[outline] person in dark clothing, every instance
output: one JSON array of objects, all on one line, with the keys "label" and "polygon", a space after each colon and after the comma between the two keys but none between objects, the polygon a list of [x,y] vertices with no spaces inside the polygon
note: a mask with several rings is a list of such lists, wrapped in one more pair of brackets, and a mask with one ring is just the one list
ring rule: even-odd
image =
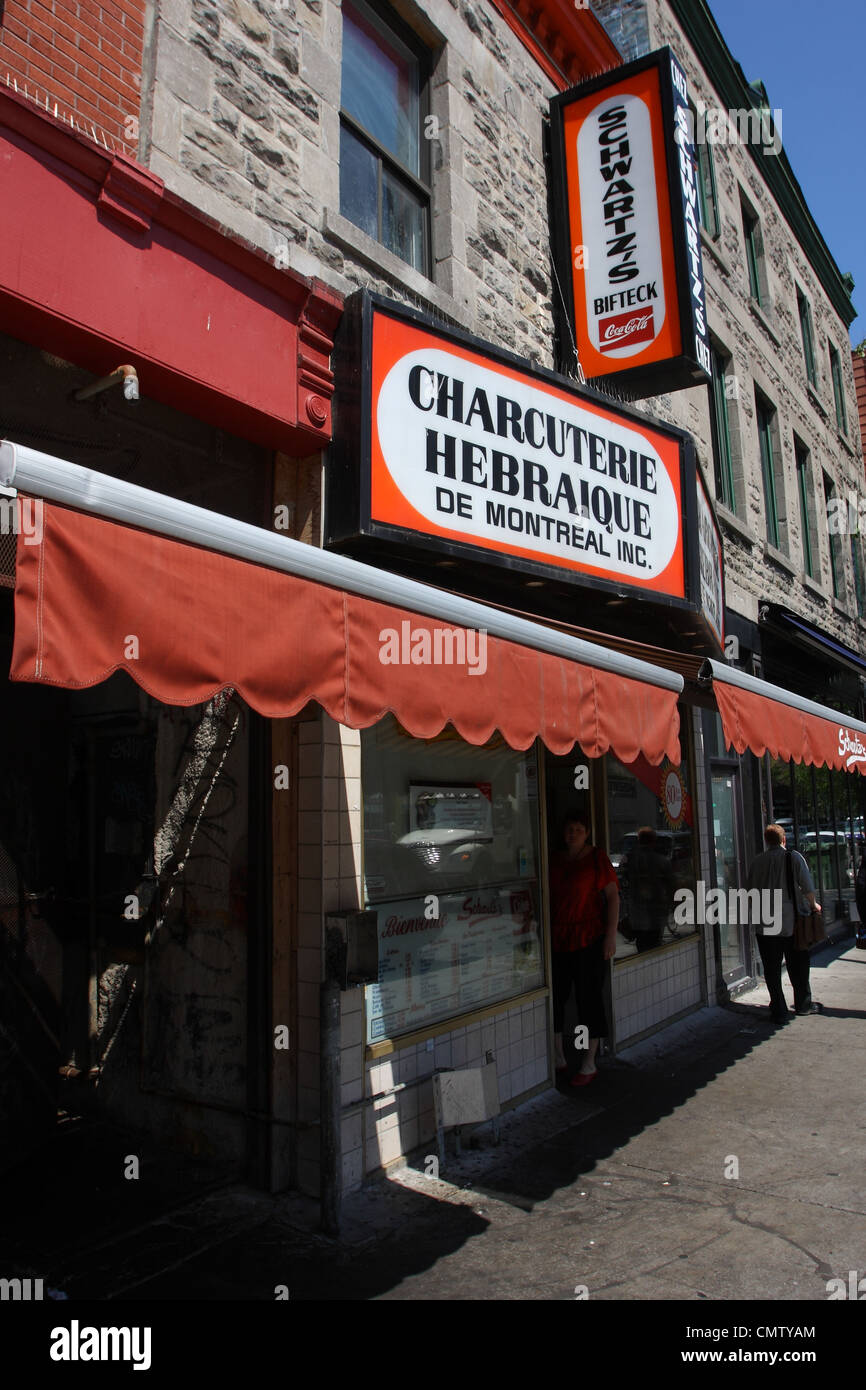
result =
[{"label": "person in dark clothing", "polygon": [[562,1038],[565,1008],[573,985],[576,992],[578,1020],[588,1030],[588,1047],[580,1069],[570,1082],[574,1086],[586,1086],[598,1075],[595,1060],[600,1039],[608,1034],[603,995],[608,960],[615,956],[619,903],[619,889],[616,874],[606,854],[590,843],[590,824],[576,812],[564,820],[565,849],[552,857],[550,873],[552,932],[552,974],[556,1067],[561,1073],[567,1067]]},{"label": "person in dark clothing", "polygon": [[808,950],[796,950],[793,939],[795,914],[822,910],[815,897],[814,887],[805,859],[796,850],[790,853],[794,896],[788,892],[788,853],[785,848],[785,831],[780,825],[766,826],[764,838],[767,849],[754,860],[748,875],[748,889],[774,895],[781,910],[771,914],[772,920],[755,922],[756,937],[770,999],[770,1014],[775,1023],[784,1023],[790,1015],[780,979],[783,957],[794,994],[794,1008],[798,1016],[820,1012],[820,1005],[813,1003],[809,983],[810,955]]},{"label": "person in dark clothing", "polygon": [[638,952],[647,951],[661,944],[664,930],[674,903],[674,879],[672,861],[659,849],[656,830],[646,825],[638,831],[637,845],[630,850],[627,856],[629,919]]}]

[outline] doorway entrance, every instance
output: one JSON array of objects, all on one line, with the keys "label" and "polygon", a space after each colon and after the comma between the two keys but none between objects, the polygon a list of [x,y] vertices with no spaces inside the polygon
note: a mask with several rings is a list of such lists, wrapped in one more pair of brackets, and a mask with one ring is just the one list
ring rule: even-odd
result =
[{"label": "doorway entrance", "polygon": [[[715,864],[715,886],[726,893],[726,904],[731,902],[730,891],[744,887],[744,849],[739,772],[737,766],[713,764],[711,768],[712,829]],[[719,926],[722,976],[727,985],[751,975],[751,952],[748,924],[728,920],[733,914],[728,912]]]},{"label": "doorway entrance", "polygon": [[[591,844],[607,852],[607,827],[604,800],[603,760],[591,760],[576,746],[569,754],[557,756],[545,751],[545,799],[548,864],[558,855],[564,852],[563,824],[568,815],[576,814],[589,819]],[[576,1030],[581,1022],[577,1014],[575,994],[572,990],[566,1005],[563,1029],[563,1046],[570,1076],[577,1071],[582,1057],[575,1045]],[[612,989],[612,970],[609,963],[605,972],[604,1005],[608,1023],[608,1034],[599,1047],[598,1056],[613,1050],[615,1040]]]}]

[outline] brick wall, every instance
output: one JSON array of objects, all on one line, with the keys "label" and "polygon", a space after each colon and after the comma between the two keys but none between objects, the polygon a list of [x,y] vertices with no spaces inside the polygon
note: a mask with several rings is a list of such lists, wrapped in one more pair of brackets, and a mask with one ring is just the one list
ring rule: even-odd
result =
[{"label": "brick wall", "polygon": [[50,111],[76,122],[89,132],[91,126],[134,151],[137,147],[140,105],[146,0],[5,0],[0,6],[0,83],[16,83],[44,107],[47,97]]}]

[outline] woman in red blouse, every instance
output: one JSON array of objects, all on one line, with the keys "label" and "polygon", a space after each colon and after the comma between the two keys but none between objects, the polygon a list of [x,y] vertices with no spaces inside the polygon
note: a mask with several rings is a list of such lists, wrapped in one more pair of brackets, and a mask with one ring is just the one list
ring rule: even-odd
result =
[{"label": "woman in red blouse", "polygon": [[556,1066],[561,1073],[567,1065],[563,1050],[562,1033],[565,1007],[574,984],[579,1024],[585,1025],[590,1039],[579,1073],[571,1079],[571,1086],[587,1086],[597,1075],[595,1060],[600,1039],[608,1034],[603,995],[607,961],[615,956],[619,905],[619,889],[616,874],[606,854],[589,842],[590,823],[577,813],[567,816],[564,825],[565,850],[552,857],[550,874],[552,929],[552,971]]}]

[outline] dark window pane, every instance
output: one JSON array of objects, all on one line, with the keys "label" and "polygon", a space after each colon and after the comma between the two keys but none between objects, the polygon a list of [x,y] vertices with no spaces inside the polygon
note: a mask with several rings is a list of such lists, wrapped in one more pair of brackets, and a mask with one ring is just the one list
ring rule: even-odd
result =
[{"label": "dark window pane", "polygon": [[423,271],[424,267],[424,206],[412,192],[385,170],[383,174],[382,239],[385,246],[413,267]]},{"label": "dark window pane", "polygon": [[824,481],[825,507],[828,519],[829,539],[830,543],[829,548],[833,596],[840,599],[841,568],[840,540],[838,523],[834,516],[834,510],[830,504],[835,501],[836,492],[835,485],[825,472]]},{"label": "dark window pane", "polygon": [[420,77],[418,60],[370,14],[349,4],[347,0],[343,7],[342,108],[352,116],[393,155],[416,176],[420,174],[420,109],[419,105]]},{"label": "dark window pane", "polygon": [[743,217],[746,253],[751,297],[760,305],[761,297],[758,248],[757,243],[757,222],[743,207]]},{"label": "dark window pane", "polygon": [[810,512],[809,507],[808,453],[795,444],[795,455],[798,483],[801,527],[803,544],[804,567],[807,575],[814,578],[814,565],[812,545]]},{"label": "dark window pane", "polygon": [[838,352],[830,345],[830,350],[831,373],[834,392],[837,426],[842,434],[847,434],[847,419],[841,365]]},{"label": "dark window pane", "polygon": [[720,231],[718,219],[715,177],[711,148],[702,140],[696,147],[698,168],[698,180],[699,204],[702,224],[708,235],[715,240],[718,236]]},{"label": "dark window pane", "polygon": [[374,239],[379,240],[378,219],[378,159],[361,144],[347,128],[343,127],[341,131],[340,170],[340,210],[343,215]]},{"label": "dark window pane", "polygon": [[798,290],[798,306],[807,378],[814,386],[816,377],[815,370],[813,342],[811,324],[811,318],[809,306]]},{"label": "dark window pane", "polygon": [[727,405],[725,363],[718,350],[711,348],[712,370],[711,411],[717,498],[732,511],[736,511],[730,435]]},{"label": "dark window pane", "polygon": [[757,409],[758,429],[764,488],[768,541],[776,549],[780,549],[780,534],[776,490],[776,483],[771,431],[771,416],[769,410],[759,403]]}]

